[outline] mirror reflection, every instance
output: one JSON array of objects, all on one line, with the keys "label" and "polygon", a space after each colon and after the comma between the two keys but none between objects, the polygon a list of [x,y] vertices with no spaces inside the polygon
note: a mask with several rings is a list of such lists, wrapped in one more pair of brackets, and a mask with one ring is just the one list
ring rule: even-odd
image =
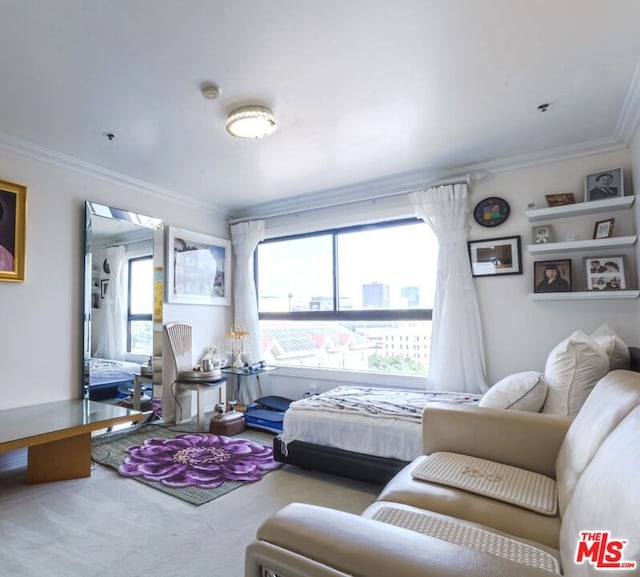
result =
[{"label": "mirror reflection", "polygon": [[[86,201],[84,305],[84,364],[83,397],[93,400],[112,403],[142,410],[151,410],[152,384],[161,380],[154,378],[153,359],[158,350],[154,345],[153,319],[155,315],[161,319],[161,312],[153,309],[161,306],[161,301],[154,303],[154,247],[161,247],[162,225],[160,220],[135,213]],[[157,262],[161,262],[161,255],[155,255]]]}]

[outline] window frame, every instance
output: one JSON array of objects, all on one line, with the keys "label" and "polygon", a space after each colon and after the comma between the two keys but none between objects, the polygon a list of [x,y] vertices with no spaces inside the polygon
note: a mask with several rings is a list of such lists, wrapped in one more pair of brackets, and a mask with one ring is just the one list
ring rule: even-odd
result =
[{"label": "window frame", "polygon": [[258,246],[274,243],[313,237],[332,235],[332,264],[333,310],[327,311],[302,311],[260,312],[259,303],[259,251],[257,247],[254,256],[254,275],[259,321],[279,320],[300,321],[316,320],[323,321],[432,321],[433,309],[420,308],[402,309],[378,309],[338,310],[337,306],[340,300],[338,270],[338,236],[346,233],[361,232],[410,225],[419,225],[423,222],[416,218],[405,218],[386,221],[328,229],[305,233],[275,237],[261,241]]},{"label": "window frame", "polygon": [[153,268],[153,255],[143,255],[130,258],[127,259],[127,272],[128,276],[127,281],[128,286],[127,291],[127,354],[134,354],[131,350],[131,323],[134,321],[146,321],[153,322],[153,312],[146,314],[134,314],[131,312],[132,296],[132,267],[134,262],[149,260]]}]

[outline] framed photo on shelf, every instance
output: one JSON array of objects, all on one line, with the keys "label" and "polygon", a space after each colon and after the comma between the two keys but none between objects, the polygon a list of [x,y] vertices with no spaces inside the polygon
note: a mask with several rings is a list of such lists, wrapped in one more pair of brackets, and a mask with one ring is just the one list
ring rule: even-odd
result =
[{"label": "framed photo on shelf", "polygon": [[550,243],[554,242],[553,227],[549,224],[544,225],[532,226],[532,244],[543,244]]},{"label": "framed photo on shelf", "polygon": [[538,261],[534,262],[534,293],[565,292],[571,292],[572,288],[571,259],[560,260]]},{"label": "framed photo on shelf", "polygon": [[19,184],[0,180],[0,281],[21,282],[25,280],[26,238],[26,225],[27,187]]},{"label": "framed photo on shelf", "polygon": [[230,277],[231,243],[227,240],[208,235],[168,226],[167,243],[166,283],[167,303],[218,305],[230,305]]},{"label": "framed photo on shelf", "polygon": [[522,274],[521,243],[521,236],[512,236],[474,241],[468,241],[468,249],[473,277],[517,274]]},{"label": "framed photo on shelf", "polygon": [[584,257],[583,264],[586,277],[586,289],[590,291],[625,290],[628,288],[627,276],[626,257],[622,255],[620,256],[592,257]]},{"label": "framed photo on shelf", "polygon": [[574,193],[561,193],[559,194],[546,194],[545,198],[549,207],[561,206],[571,204],[575,204],[576,202]]},{"label": "framed photo on shelf", "polygon": [[109,279],[102,279],[100,282],[100,298],[103,299],[106,297],[108,289]]},{"label": "framed photo on shelf", "polygon": [[620,197],[624,196],[623,183],[623,177],[622,168],[616,168],[588,175],[585,180],[585,201],[594,201]]},{"label": "framed photo on shelf", "polygon": [[597,221],[594,226],[593,239],[609,238],[613,237],[613,232],[614,228],[615,218],[611,218],[601,221]]}]

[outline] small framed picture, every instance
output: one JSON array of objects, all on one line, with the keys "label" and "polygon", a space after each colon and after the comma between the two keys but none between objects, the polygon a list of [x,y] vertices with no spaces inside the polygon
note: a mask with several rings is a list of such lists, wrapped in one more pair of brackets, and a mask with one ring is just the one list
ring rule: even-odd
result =
[{"label": "small framed picture", "polygon": [[613,236],[613,234],[615,219],[611,218],[605,220],[596,222],[594,226],[593,239],[609,238]]},{"label": "small framed picture", "polygon": [[626,256],[590,257],[583,258],[586,277],[586,287],[588,291],[623,290],[627,289],[627,277]]},{"label": "small framed picture", "polygon": [[546,194],[545,198],[549,207],[561,206],[571,204],[575,204],[576,201],[574,193],[561,193],[559,194]]},{"label": "small framed picture", "polygon": [[107,293],[109,280],[107,279],[102,279],[100,282],[100,296],[102,300],[106,297]]},{"label": "small framed picture", "polygon": [[562,260],[540,261],[534,262],[534,293],[563,292],[571,292],[572,288],[571,263],[570,259]]},{"label": "small framed picture", "polygon": [[616,168],[588,175],[585,180],[585,201],[594,201],[620,197],[624,196],[623,183],[623,174],[621,168]]},{"label": "small framed picture", "polygon": [[522,274],[521,245],[521,236],[513,236],[509,237],[495,238],[468,242],[468,249],[472,271],[472,276],[476,277],[481,276],[489,276],[515,274]]},{"label": "small framed picture", "polygon": [[553,231],[552,225],[540,225],[532,227],[532,240],[533,244],[543,244],[550,243],[554,242]]}]

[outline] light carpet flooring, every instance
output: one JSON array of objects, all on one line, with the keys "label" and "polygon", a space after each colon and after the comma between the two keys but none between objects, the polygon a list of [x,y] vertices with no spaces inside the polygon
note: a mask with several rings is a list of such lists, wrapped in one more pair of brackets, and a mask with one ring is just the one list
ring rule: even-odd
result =
[{"label": "light carpet flooring", "polygon": [[14,577],[242,577],[244,573],[244,553],[246,545],[253,539],[260,523],[273,512],[290,502],[306,502],[359,513],[374,501],[381,487],[286,466],[265,476],[261,481],[241,487],[207,504],[194,506],[131,479],[124,479],[109,467],[96,465],[90,478],[35,485],[25,485],[26,450],[8,454],[0,462],[0,574]]}]

